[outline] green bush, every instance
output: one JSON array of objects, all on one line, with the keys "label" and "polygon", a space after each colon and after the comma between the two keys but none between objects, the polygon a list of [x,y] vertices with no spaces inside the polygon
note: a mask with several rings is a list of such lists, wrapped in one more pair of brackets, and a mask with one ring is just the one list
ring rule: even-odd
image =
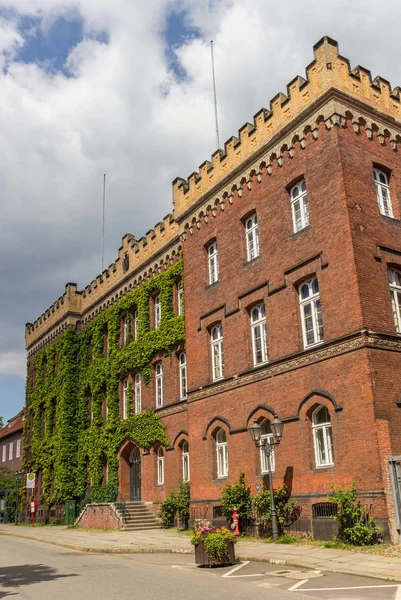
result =
[{"label": "green bush", "polygon": [[[8,518],[10,522],[15,522],[17,500],[16,489],[17,488],[15,479],[11,470],[5,467],[0,467],[0,489],[7,490],[8,491],[7,500],[7,506]],[[21,501],[21,494],[20,496],[20,503]],[[20,489],[20,495],[21,493],[21,487]]]},{"label": "green bush", "polygon": [[283,534],[277,541],[277,543],[282,544],[291,544],[296,543],[299,541],[296,537],[286,533],[287,534]]},{"label": "green bush", "polygon": [[353,482],[352,487],[348,489],[331,487],[332,492],[328,499],[332,502],[337,505],[337,514],[331,517],[338,522],[339,530],[336,540],[354,545],[371,545],[380,542],[380,530],[376,523],[375,519],[369,516],[367,510],[360,505],[357,501],[357,491],[355,482]]},{"label": "green bush", "polygon": [[240,473],[238,480],[232,484],[229,484],[223,487],[221,495],[222,512],[225,517],[229,519],[231,518],[233,509],[236,508],[238,512],[238,516],[241,528],[241,522],[252,517],[252,500],[250,487],[246,485],[245,477],[244,473]]},{"label": "green bush", "polygon": [[181,484],[177,487],[172,489],[166,499],[161,503],[161,507],[158,515],[161,520],[164,527],[169,527],[173,526],[177,517],[184,526],[187,527],[189,519],[190,486],[187,481],[186,482]]},{"label": "green bush", "polygon": [[[284,485],[273,491],[279,530],[279,534],[282,534],[284,527],[288,527],[298,519],[302,510],[295,502],[290,500],[290,495],[286,486]],[[253,497],[252,503],[257,512],[262,523],[267,524],[271,531],[271,505],[270,490],[264,485],[259,492]]]}]

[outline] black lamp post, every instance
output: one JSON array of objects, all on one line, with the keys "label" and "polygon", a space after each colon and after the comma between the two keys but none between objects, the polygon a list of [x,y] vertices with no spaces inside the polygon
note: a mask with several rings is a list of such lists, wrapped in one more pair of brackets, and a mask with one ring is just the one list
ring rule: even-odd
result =
[{"label": "black lamp post", "polygon": [[16,510],[15,521],[15,525],[18,525],[19,507],[19,488],[20,482],[22,478],[22,471],[18,471],[14,473],[14,475],[16,483]]},{"label": "black lamp post", "polygon": [[270,423],[274,441],[271,441],[266,438],[261,440],[261,426],[255,419],[252,426],[248,428],[250,434],[253,441],[255,442],[256,446],[262,448],[265,453],[267,460],[269,472],[269,482],[271,506],[272,528],[272,533],[273,541],[278,541],[279,533],[277,515],[275,505],[270,461],[270,457],[275,445],[279,445],[283,434],[283,424],[275,414],[274,420]]}]

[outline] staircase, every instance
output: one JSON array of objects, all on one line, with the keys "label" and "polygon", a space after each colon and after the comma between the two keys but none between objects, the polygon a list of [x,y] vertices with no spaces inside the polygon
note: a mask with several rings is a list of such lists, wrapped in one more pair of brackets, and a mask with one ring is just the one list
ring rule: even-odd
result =
[{"label": "staircase", "polygon": [[143,502],[126,502],[125,509],[126,518],[122,529],[125,531],[135,531],[153,529],[160,529],[160,525],[153,513],[149,510]]}]

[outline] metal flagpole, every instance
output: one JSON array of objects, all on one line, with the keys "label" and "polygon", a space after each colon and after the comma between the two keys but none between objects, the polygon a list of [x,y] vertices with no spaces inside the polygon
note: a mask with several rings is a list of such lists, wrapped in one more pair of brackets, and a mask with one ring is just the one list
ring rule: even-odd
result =
[{"label": "metal flagpole", "polygon": [[216,84],[215,79],[214,59],[213,44],[213,39],[210,43],[211,47],[211,51],[212,71],[213,84],[214,98],[214,106],[215,118],[216,136],[217,148],[220,148],[219,137],[218,119],[217,104]]},{"label": "metal flagpole", "polygon": [[104,267],[104,247],[105,225],[105,196],[106,178],[106,174],[104,174],[103,183],[103,204],[102,225],[102,234],[101,255],[101,273],[103,273]]}]

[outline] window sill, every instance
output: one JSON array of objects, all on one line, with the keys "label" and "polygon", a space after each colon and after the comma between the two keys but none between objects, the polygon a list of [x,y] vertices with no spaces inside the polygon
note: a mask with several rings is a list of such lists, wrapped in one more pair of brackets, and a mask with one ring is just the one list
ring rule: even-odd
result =
[{"label": "window sill", "polygon": [[248,267],[246,266],[256,264],[260,262],[260,253],[259,255],[249,260],[247,260],[244,262],[243,263],[243,267]]},{"label": "window sill", "polygon": [[212,283],[206,284],[205,285],[205,290],[208,291],[217,287],[220,282],[220,280],[218,280]]},{"label": "window sill", "polygon": [[323,340],[306,346],[304,346],[304,350],[306,351],[308,350],[324,344],[324,342]]},{"label": "window sill", "polygon": [[395,222],[399,223],[401,220],[393,216],[386,215],[380,212],[380,216],[392,223]]},{"label": "window sill", "polygon": [[153,487],[158,488],[162,488],[164,487],[164,483],[162,484],[157,484]]},{"label": "window sill", "polygon": [[290,237],[294,239],[303,233],[307,232],[310,228],[310,224],[308,224],[308,225],[297,231],[292,233]]},{"label": "window sill", "polygon": [[313,472],[319,472],[330,471],[334,469],[336,465],[332,464],[330,465],[329,465],[316,466],[310,470]]},{"label": "window sill", "polygon": [[213,480],[212,481],[216,483],[219,482],[226,480],[228,480],[228,475],[226,476],[222,476],[213,478]]}]

